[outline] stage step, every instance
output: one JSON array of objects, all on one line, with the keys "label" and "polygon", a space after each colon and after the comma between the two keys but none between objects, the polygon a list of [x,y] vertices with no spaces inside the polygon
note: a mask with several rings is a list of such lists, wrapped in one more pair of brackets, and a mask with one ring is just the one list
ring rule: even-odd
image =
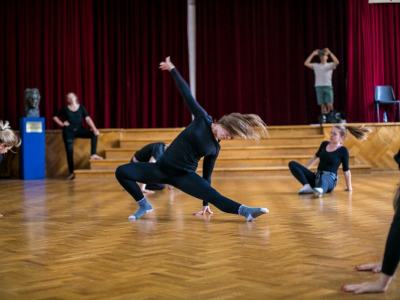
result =
[{"label": "stage step", "polygon": [[[250,140],[226,140],[221,142],[221,150],[214,169],[215,176],[255,176],[278,175],[289,175],[288,164],[292,159],[305,165],[313,157],[324,137],[319,126],[305,125],[307,126],[269,126],[269,136],[257,142]],[[159,141],[169,143],[185,128],[167,128],[163,129],[127,129],[122,131],[119,148],[105,148],[105,160],[90,162],[90,170],[76,170],[76,178],[114,177],[114,171],[118,166],[129,162],[135,152],[147,144]],[[371,167],[351,156],[350,163],[353,173],[368,173]],[[201,174],[202,162],[200,160],[198,173]]]},{"label": "stage step", "polygon": [[[324,136],[315,134],[313,135],[284,136],[271,136],[267,138],[257,141],[236,139],[238,140],[227,140],[221,141],[221,148],[236,147],[244,147],[257,146],[290,145],[303,145],[318,144],[323,140]],[[135,139],[127,138],[123,137],[120,141],[120,148],[140,148],[150,143],[156,142],[160,142],[160,140],[156,140],[152,138]],[[173,140],[168,139],[166,140],[161,140],[162,142],[169,143]]]},{"label": "stage step", "polygon": [[[290,172],[287,166],[261,166],[257,167],[235,167],[227,168],[229,167],[220,168],[218,167],[214,168],[213,176],[221,176],[225,177],[230,176],[236,177],[239,176],[258,176],[281,175],[290,175]],[[81,170],[75,170],[76,178],[77,180],[82,179],[107,178],[105,179],[115,178],[114,169],[98,169],[94,170],[90,169]],[[358,164],[351,167],[352,174],[363,174],[370,173],[371,169],[370,165],[362,164]],[[339,176],[343,178],[342,171],[339,171]],[[200,167],[197,173],[201,175],[201,169]]]},{"label": "stage step", "polygon": [[[152,140],[161,140],[159,141],[171,140],[177,136],[184,128],[159,128],[137,129],[123,129],[122,135],[123,139],[148,139],[150,135]],[[295,136],[314,135],[318,135],[322,133],[322,128],[318,125],[298,125],[294,126],[267,126],[270,136]]]},{"label": "stage step", "polygon": [[[266,146],[258,146],[236,147],[222,147],[218,158],[223,158],[227,157],[232,158],[250,158],[255,156],[272,155],[308,155],[311,157],[315,154],[319,147],[320,143],[314,143],[316,144],[304,145],[288,145]],[[132,147],[130,148],[109,148],[105,149],[105,157],[108,159],[122,159],[128,161],[132,156],[140,147]]]},{"label": "stage step", "polygon": [[[219,168],[247,167],[274,166],[287,166],[290,161],[294,160],[302,164],[306,164],[310,160],[311,156],[309,155],[280,155],[276,156],[258,156],[246,158],[223,158],[219,157],[216,162],[216,167]],[[115,169],[119,166],[127,163],[129,160],[119,159],[107,159],[103,160],[95,161],[90,161],[90,165],[91,169]],[[350,156],[350,166],[357,164],[354,156]],[[199,167],[202,166],[202,161],[199,162]]]}]

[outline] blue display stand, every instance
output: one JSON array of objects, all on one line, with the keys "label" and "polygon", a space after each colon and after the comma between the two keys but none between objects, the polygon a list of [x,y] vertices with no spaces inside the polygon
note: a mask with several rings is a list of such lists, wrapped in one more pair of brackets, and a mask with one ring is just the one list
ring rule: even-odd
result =
[{"label": "blue display stand", "polygon": [[44,179],[45,177],[45,118],[39,117],[28,117],[20,119],[20,132],[22,141],[20,157],[21,173],[21,178],[26,180],[29,179]]}]

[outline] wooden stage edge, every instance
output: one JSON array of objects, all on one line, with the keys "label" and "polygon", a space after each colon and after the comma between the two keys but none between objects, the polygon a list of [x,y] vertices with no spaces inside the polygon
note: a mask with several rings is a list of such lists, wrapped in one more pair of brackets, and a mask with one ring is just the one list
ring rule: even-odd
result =
[{"label": "wooden stage edge", "polygon": [[[257,144],[249,141],[231,141],[222,143],[222,151],[217,164],[217,173],[224,174],[254,172],[254,166],[265,166],[260,175],[283,174],[289,160],[305,161],[315,153],[320,142],[329,137],[329,133],[333,124],[313,124],[306,125],[269,126],[270,137]],[[89,176],[101,177],[109,173],[117,165],[128,161],[134,152],[143,145],[156,141],[170,141],[184,128],[165,128],[129,129],[118,128],[114,129],[101,129],[101,133],[98,143],[98,153],[108,159],[104,162],[89,162],[89,140],[77,139],[74,145],[74,158],[76,170],[81,170]],[[349,123],[345,125],[359,126],[364,125],[371,127],[373,131],[366,141],[359,141],[350,135],[346,140],[345,144],[354,160],[353,166],[361,172],[379,170],[396,170],[397,166],[392,158],[400,148],[400,123]],[[48,178],[61,178],[68,175],[64,147],[60,130],[46,130],[46,173]],[[0,167],[0,178],[19,178],[19,158],[18,154],[9,153]],[[238,159],[238,164],[233,164],[235,159]],[[246,165],[246,159],[252,164]]]}]

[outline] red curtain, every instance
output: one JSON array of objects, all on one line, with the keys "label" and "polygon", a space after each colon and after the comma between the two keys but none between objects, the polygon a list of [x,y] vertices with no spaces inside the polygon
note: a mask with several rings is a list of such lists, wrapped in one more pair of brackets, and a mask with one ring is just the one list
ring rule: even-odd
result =
[{"label": "red curtain", "polygon": [[273,1],[255,0],[197,0],[197,93],[199,99],[213,116],[217,117],[233,111],[258,113],[269,124],[302,124],[316,122],[319,111],[314,92],[314,76],[312,71],[305,68],[303,62],[314,49],[328,47],[335,53],[341,62],[334,74],[333,82],[336,106],[339,110],[344,110],[345,84],[346,14],[344,0],[304,1],[278,0]]},{"label": "red curtain", "polygon": [[[349,120],[356,122],[373,122],[377,120],[374,111],[374,87],[377,85],[392,85],[398,100],[400,96],[400,4],[368,4],[368,0],[353,0],[347,2],[348,30],[348,48],[347,52],[348,58],[348,80],[346,109],[349,116]],[[388,116],[393,120],[393,109]]]},{"label": "red curtain", "polygon": [[[259,113],[268,124],[306,124],[315,122],[319,112],[314,93],[312,72],[303,66],[303,61],[314,48],[328,47],[337,55],[341,63],[335,72],[333,80],[336,108],[347,113],[349,121],[374,121],[373,96],[374,86],[378,84],[392,84],[396,94],[400,96],[400,4],[368,4],[368,0],[200,0],[196,2],[197,36],[197,98],[215,119],[232,111]],[[24,115],[23,93],[26,87],[39,87],[42,97],[41,114],[47,117],[47,126],[53,129],[52,114],[64,104],[64,95],[73,90],[85,105],[99,127],[154,127],[183,126],[189,122],[190,118],[169,76],[158,70],[158,62],[169,54],[184,76],[188,79],[187,26],[186,0],[57,0],[16,0],[0,2],[0,7],[3,17],[0,22],[0,118],[9,120],[16,129],[18,119]]]},{"label": "red curtain", "polygon": [[0,7],[3,17],[0,24],[0,119],[9,119],[15,129],[19,118],[24,115],[23,93],[26,87],[39,87],[42,96],[41,115],[47,117],[47,128],[55,127],[51,119],[55,111],[65,104],[63,95],[72,91],[76,93],[99,127],[154,127],[181,126],[190,120],[190,116],[185,110],[170,77],[158,70],[158,64],[166,55],[170,55],[183,74],[187,77],[187,39],[186,0],[154,0],[150,1],[122,0],[117,1],[107,0],[17,0],[0,2]]}]

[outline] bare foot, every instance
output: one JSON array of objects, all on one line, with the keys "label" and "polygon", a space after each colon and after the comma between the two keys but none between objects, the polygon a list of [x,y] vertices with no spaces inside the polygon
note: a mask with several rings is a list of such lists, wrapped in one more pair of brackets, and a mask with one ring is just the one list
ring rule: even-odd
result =
[{"label": "bare foot", "polygon": [[375,281],[377,282],[366,282],[355,284],[347,284],[342,287],[343,292],[358,294],[369,293],[382,293],[386,292],[387,288],[387,287],[383,285],[380,281]]},{"label": "bare foot", "polygon": [[90,160],[103,160],[104,158],[96,154],[94,154],[90,156]]}]

